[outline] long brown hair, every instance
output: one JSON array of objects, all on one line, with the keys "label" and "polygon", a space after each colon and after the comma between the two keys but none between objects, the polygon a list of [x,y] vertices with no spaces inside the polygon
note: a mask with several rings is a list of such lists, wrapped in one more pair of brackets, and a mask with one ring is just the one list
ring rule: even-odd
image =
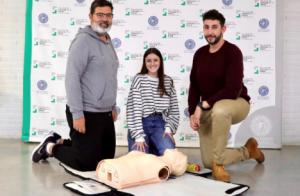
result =
[{"label": "long brown hair", "polygon": [[160,66],[158,70],[158,80],[159,78],[158,90],[160,94],[161,97],[165,94],[169,96],[170,96],[168,92],[166,91],[164,81],[165,76],[164,71],[164,67],[163,58],[161,52],[156,48],[150,48],[146,50],[143,57],[143,64],[141,69],[140,74],[147,74],[148,72],[148,70],[146,66],[146,57],[150,54],[154,54],[158,56],[160,60]]}]

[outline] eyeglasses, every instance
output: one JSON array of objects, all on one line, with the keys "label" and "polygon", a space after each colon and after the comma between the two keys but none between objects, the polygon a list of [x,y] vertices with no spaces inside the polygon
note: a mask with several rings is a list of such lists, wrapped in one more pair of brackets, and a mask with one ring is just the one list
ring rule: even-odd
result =
[{"label": "eyeglasses", "polygon": [[95,13],[96,16],[100,18],[105,18],[103,17],[112,18],[113,16],[113,14],[111,13]]}]

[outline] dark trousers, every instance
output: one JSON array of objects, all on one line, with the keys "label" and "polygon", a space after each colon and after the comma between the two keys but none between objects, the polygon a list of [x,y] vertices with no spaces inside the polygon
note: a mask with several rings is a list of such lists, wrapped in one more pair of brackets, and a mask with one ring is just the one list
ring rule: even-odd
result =
[{"label": "dark trousers", "polygon": [[61,145],[55,145],[53,149],[53,156],[63,163],[75,169],[82,171],[91,171],[96,169],[98,162],[104,159],[114,158],[115,152],[116,142],[114,122],[113,121],[111,112],[98,113],[92,112],[84,112],[86,130],[85,134],[80,133],[73,128],[73,118],[68,106],[66,108],[66,115],[67,119],[70,129],[70,136],[71,140],[64,140],[64,143]]}]

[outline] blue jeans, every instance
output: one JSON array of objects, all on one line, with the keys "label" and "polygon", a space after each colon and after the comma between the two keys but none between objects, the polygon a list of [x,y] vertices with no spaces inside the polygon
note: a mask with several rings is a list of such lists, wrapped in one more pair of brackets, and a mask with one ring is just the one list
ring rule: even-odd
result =
[{"label": "blue jeans", "polygon": [[[144,139],[146,144],[145,148],[145,152],[159,156],[163,155],[164,151],[167,149],[174,149],[175,145],[171,138],[167,135],[165,137],[163,136],[165,132],[165,122],[162,117],[161,115],[151,115],[147,117],[142,119],[142,121],[144,133],[146,135]],[[130,133],[128,133],[128,149],[129,151],[136,150],[135,141],[130,135]]]}]

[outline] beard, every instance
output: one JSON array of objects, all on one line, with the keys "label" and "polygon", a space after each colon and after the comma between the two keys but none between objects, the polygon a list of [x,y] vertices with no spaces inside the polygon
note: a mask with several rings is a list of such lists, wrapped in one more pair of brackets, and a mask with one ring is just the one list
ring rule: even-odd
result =
[{"label": "beard", "polygon": [[107,33],[111,28],[111,25],[107,24],[106,26],[108,27],[103,27],[96,23],[92,23],[91,26],[92,30],[96,32],[96,33],[103,34]]},{"label": "beard", "polygon": [[[222,36],[222,34],[218,35],[220,36],[205,36],[206,41],[211,45],[215,45],[216,44],[221,40]],[[212,38],[214,39],[211,39]]]}]

